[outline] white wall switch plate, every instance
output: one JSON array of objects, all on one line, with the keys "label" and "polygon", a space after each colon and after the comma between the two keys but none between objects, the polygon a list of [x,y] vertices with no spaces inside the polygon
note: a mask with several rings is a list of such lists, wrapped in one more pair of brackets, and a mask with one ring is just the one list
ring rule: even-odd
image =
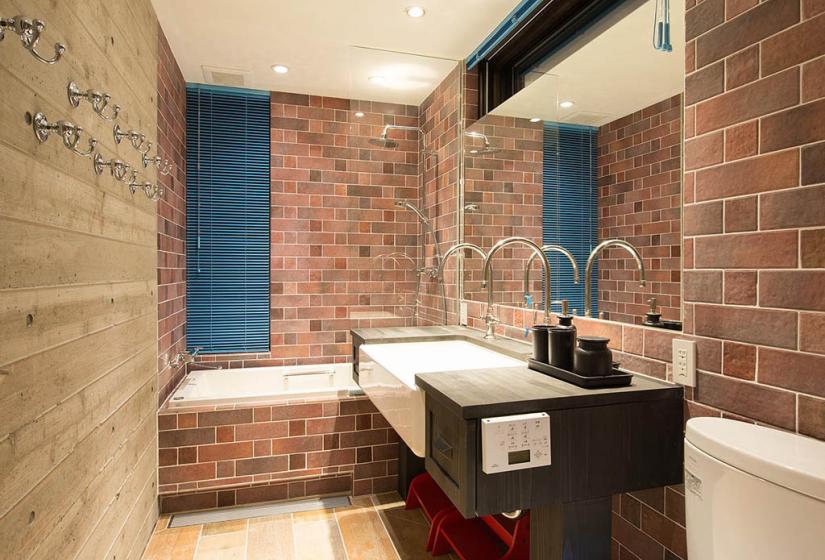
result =
[{"label": "white wall switch plate", "polygon": [[461,300],[459,304],[460,312],[459,323],[466,326],[468,323],[468,305],[466,301]]},{"label": "white wall switch plate", "polygon": [[672,344],[672,354],[673,382],[686,386],[695,387],[696,383],[696,343],[693,341],[678,339],[673,339]]}]

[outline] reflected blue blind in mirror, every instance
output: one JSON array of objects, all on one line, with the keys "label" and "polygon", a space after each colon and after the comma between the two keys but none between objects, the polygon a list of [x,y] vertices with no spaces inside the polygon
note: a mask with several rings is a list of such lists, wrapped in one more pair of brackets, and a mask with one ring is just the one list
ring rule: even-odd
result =
[{"label": "reflected blue blind in mirror", "polygon": [[[590,252],[598,242],[597,138],[598,128],[558,123],[545,122],[543,148],[543,243],[561,245],[573,253],[579,266],[581,275],[580,284],[575,284],[573,270],[567,258],[555,252],[547,253],[551,266],[551,296],[553,301],[569,299],[571,310],[576,309],[580,315],[584,312],[584,280],[585,265]],[[595,316],[597,312],[598,270],[597,264],[592,270],[592,298]],[[553,305],[553,311],[561,312],[561,305]]]},{"label": "reflected blue blind in mirror", "polygon": [[187,342],[189,348],[203,347],[202,353],[262,352],[269,350],[270,234],[270,102],[268,92],[197,85],[187,85],[186,217],[187,313]]}]

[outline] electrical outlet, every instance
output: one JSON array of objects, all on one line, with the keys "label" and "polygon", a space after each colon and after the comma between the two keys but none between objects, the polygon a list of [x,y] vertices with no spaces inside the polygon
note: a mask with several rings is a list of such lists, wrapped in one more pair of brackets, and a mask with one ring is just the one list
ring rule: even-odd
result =
[{"label": "electrical outlet", "polygon": [[679,384],[692,387],[696,386],[696,343],[693,341],[678,339],[673,339],[672,344],[672,353],[673,381]]},{"label": "electrical outlet", "polygon": [[460,314],[459,321],[460,325],[468,325],[468,306],[467,302],[462,300],[459,305],[460,309]]}]

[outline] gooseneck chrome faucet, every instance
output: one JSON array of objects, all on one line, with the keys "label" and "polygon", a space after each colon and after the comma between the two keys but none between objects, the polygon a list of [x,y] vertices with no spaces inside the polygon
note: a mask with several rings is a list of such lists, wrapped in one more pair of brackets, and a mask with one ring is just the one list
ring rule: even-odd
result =
[{"label": "gooseneck chrome faucet", "polygon": [[[571,264],[574,274],[574,280],[575,284],[579,284],[580,281],[579,268],[574,256],[570,251],[559,245],[549,244],[541,247],[542,252],[557,252],[567,257]],[[537,255],[533,252],[527,261],[524,272],[523,281],[523,291],[526,297],[530,292],[530,273],[532,264]]]},{"label": "gooseneck chrome faucet", "polygon": [[640,288],[646,285],[644,264],[641,256],[635,247],[628,242],[618,239],[609,239],[598,244],[591,253],[587,261],[585,272],[585,317],[592,317],[592,311],[591,284],[592,280],[591,275],[593,263],[600,252],[607,248],[612,246],[624,248],[636,261],[640,277]]},{"label": "gooseneck chrome faucet", "polygon": [[436,277],[443,279],[443,270],[447,259],[455,253],[463,249],[468,249],[473,251],[480,255],[483,259],[487,259],[487,254],[481,248],[474,244],[465,242],[462,242],[450,247],[443,256],[438,266]]},{"label": "gooseneck chrome faucet", "polygon": [[487,329],[484,338],[489,339],[495,338],[495,324],[497,321],[492,312],[494,291],[492,273],[492,259],[497,252],[508,245],[515,244],[520,244],[529,247],[533,252],[535,256],[541,259],[545,277],[544,309],[545,313],[545,320],[549,319],[551,305],[550,300],[550,286],[551,272],[548,258],[539,245],[529,239],[522,237],[510,237],[497,242],[490,250],[485,259],[483,269],[483,277],[486,281],[488,298],[487,305],[487,311],[485,319]]}]

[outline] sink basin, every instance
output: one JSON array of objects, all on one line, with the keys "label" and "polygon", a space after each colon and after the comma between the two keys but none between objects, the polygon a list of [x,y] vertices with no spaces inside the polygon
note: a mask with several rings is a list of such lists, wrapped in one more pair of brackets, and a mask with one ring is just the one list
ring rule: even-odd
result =
[{"label": "sink basin", "polygon": [[463,340],[447,340],[442,341],[372,344],[361,344],[359,352],[359,384],[375,405],[411,450],[421,458],[425,453],[425,422],[424,393],[415,383],[415,374],[441,372],[448,376],[450,371],[478,370],[492,368],[524,366],[525,362]]}]

